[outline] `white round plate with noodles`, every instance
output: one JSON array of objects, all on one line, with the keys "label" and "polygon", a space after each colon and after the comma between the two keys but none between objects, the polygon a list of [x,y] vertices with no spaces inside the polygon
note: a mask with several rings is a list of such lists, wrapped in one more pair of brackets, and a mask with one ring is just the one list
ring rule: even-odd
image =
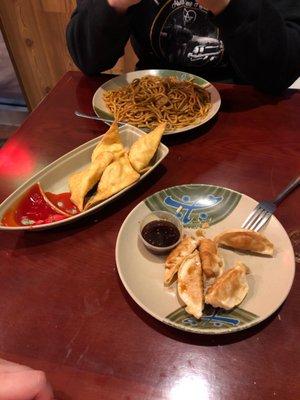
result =
[{"label": "white round plate with noodles", "polygon": [[[132,72],[117,76],[106,82],[95,92],[92,102],[93,108],[97,116],[101,118],[114,120],[114,117],[107,106],[103,97],[104,91],[117,90],[128,85],[135,79],[147,76],[154,76],[164,78],[173,76],[182,81],[191,81],[205,89],[210,94],[211,100],[211,106],[207,115],[203,118],[199,118],[189,125],[169,131],[165,131],[165,135],[181,133],[197,127],[205,123],[215,116],[219,109],[221,104],[221,99],[218,91],[211,83],[202,78],[192,74],[173,70],[155,69],[145,70]],[[143,130],[148,131],[146,128],[139,128]]]},{"label": "white round plate with noodles", "polygon": [[245,219],[257,204],[255,200],[245,195],[232,190],[217,186],[202,184],[189,184],[164,189],[150,196],[140,203],[132,210],[123,223],[118,234],[115,253],[118,272],[122,282],[132,299],[144,310],[159,321],[178,329],[199,334],[227,334],[247,329],[265,320],[279,308],[289,294],[295,274],[295,260],[292,246],[286,231],[274,215],[261,232],[274,244],[274,256],[270,257],[244,253],[223,248],[218,249],[225,262],[225,269],[232,267],[236,261],[241,261],[249,267],[250,273],[247,277],[249,291],[242,303],[231,310],[214,309],[210,306],[206,305],[203,312],[203,317],[199,320],[186,313],[184,304],[178,296],[176,282],[170,287],[164,287],[164,264],[166,256],[154,255],[147,250],[139,238],[139,224],[147,214],[156,210],[167,211],[176,215],[180,219],[185,233],[196,231],[205,222],[209,221],[209,227],[205,232],[206,238],[213,238],[218,234],[228,229],[239,228]]}]

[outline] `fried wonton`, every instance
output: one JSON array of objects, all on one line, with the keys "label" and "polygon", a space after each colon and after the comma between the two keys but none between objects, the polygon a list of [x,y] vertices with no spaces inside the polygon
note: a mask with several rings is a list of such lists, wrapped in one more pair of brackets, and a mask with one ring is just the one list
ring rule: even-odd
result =
[{"label": "fried wonton", "polygon": [[242,229],[235,229],[226,231],[216,236],[214,240],[217,245],[224,245],[230,247],[234,249],[245,251],[249,251],[260,254],[273,256],[274,246],[265,236],[260,233],[254,231]]},{"label": "fried wonton", "polygon": [[104,200],[108,198],[128,186],[132,184],[139,179],[140,175],[133,169],[129,161],[127,154],[124,155],[110,164],[105,170],[98,185],[97,191],[95,195],[90,199],[85,207],[87,209]]},{"label": "fried wonton", "polygon": [[246,278],[246,273],[248,272],[248,268],[244,264],[237,262],[235,266],[228,270],[215,281],[208,289],[205,296],[205,303],[217,308],[218,307],[229,310],[241,303],[245,297],[248,292],[249,288]]},{"label": "fried wonton", "polygon": [[160,143],[161,138],[164,132],[167,123],[161,123],[153,130],[149,133],[140,137],[137,141],[134,142],[130,149],[129,154],[129,159],[131,164],[135,170],[139,172],[143,172],[153,157]]},{"label": "fried wonton", "polygon": [[201,263],[206,284],[210,284],[219,276],[223,273],[224,265],[222,258],[218,255],[218,251],[215,242],[210,239],[203,238],[200,242],[199,249]]},{"label": "fried wonton", "polygon": [[83,170],[74,174],[69,177],[69,187],[71,194],[71,200],[78,208],[81,212],[83,209],[84,199],[89,190],[93,188],[99,181],[104,171],[109,164],[113,161],[114,157],[111,152],[103,152],[91,163]]},{"label": "fried wonton", "polygon": [[199,243],[200,239],[191,237],[186,237],[176,246],[168,256],[165,263],[165,270],[164,281],[165,285],[169,285],[184,259],[192,253],[197,247]]},{"label": "fried wonton", "polygon": [[125,151],[124,147],[121,141],[121,139],[119,133],[118,125],[115,121],[104,135],[94,150],[92,154],[92,161],[93,161],[97,158],[100,153],[109,151],[109,152],[113,153],[116,159],[122,155]]},{"label": "fried wonton", "polygon": [[180,267],[178,271],[178,293],[183,302],[186,304],[185,310],[196,318],[198,319],[201,318],[204,305],[203,281],[202,274],[201,262],[200,260],[199,253],[196,249],[192,254],[185,258]]}]

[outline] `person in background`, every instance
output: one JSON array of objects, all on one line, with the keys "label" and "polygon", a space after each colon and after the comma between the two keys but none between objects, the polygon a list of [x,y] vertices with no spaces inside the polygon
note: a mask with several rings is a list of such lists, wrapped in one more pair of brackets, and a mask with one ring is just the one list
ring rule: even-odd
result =
[{"label": "person in background", "polygon": [[211,81],[223,81],[251,84],[263,91],[273,94],[280,93],[292,84],[300,74],[300,0],[139,0],[77,0],[77,7],[72,16],[67,28],[67,42],[70,53],[76,65],[87,75],[94,75],[111,68],[124,53],[124,48],[129,38],[138,57],[137,69],[160,68],[182,70],[196,74]]},{"label": "person in background", "polygon": [[34,370],[26,366],[0,359],[0,400],[54,400],[53,392],[43,372]]}]

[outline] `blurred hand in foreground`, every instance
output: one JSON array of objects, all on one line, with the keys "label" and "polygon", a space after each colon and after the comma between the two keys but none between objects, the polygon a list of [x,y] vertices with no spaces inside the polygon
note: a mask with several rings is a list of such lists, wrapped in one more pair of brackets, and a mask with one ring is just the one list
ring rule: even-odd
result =
[{"label": "blurred hand in foreground", "polygon": [[41,371],[34,370],[26,366],[14,363],[1,359],[0,360],[0,400],[54,400],[53,393],[50,385],[47,381],[45,374]]},{"label": "blurred hand in foreground", "polygon": [[215,15],[217,15],[224,11],[230,2],[230,0],[198,0],[198,3],[206,9],[210,11]]},{"label": "blurred hand in foreground", "polygon": [[125,13],[129,7],[139,3],[142,0],[108,0],[108,4],[113,8],[119,13]]}]

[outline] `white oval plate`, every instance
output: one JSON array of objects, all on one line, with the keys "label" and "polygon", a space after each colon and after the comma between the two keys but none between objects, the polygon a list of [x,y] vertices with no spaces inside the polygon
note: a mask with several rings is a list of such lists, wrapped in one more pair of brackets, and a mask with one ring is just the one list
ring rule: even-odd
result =
[{"label": "white oval plate", "polygon": [[[165,257],[154,255],[148,252],[138,238],[139,222],[152,210],[165,210],[175,214],[178,207],[182,207],[179,216],[185,229],[197,229],[202,221],[210,221],[210,226],[206,231],[206,237],[213,238],[216,234],[225,230],[239,227],[257,203],[254,199],[234,191],[220,187],[200,184],[177,186],[160,191],[138,204],[127,217],[123,223],[118,235],[116,246],[116,260],[118,272],[123,284],[130,295],[138,305],[155,318],[164,323],[179,329],[196,333],[209,334],[220,334],[234,332],[248,328],[259,323],[267,318],[279,308],[286,298],[291,288],[295,272],[294,253],[288,235],[278,220],[273,215],[263,232],[275,245],[275,254],[273,258],[247,254],[220,248],[220,253],[224,257],[226,268],[233,266],[234,262],[239,260],[245,263],[250,269],[251,273],[246,277],[249,284],[249,291],[245,299],[239,306],[228,312],[218,310],[214,315],[214,308],[205,306],[204,316],[200,321],[185,312],[183,305],[177,294],[176,283],[170,288],[165,288],[163,282]],[[128,247],[130,242],[130,252]]]},{"label": "white oval plate", "polygon": [[[87,142],[61,157],[47,166],[27,181],[15,191],[5,200],[0,204],[0,221],[7,210],[34,184],[39,182],[45,192],[60,193],[69,191],[68,186],[68,177],[72,174],[85,168],[90,162],[92,153],[102,136]],[[154,157],[151,161],[151,167],[147,172],[142,175],[138,181],[122,190],[99,204],[87,210],[63,220],[41,225],[10,227],[0,225],[0,230],[6,230],[10,231],[15,230],[41,230],[59,226],[75,221],[82,217],[92,213],[106,205],[134,186],[143,179],[156,168],[169,152],[168,148],[161,142]],[[120,137],[125,148],[129,148],[142,135],[146,134],[139,129],[130,125],[124,125],[119,128]]]},{"label": "white oval plate", "polygon": [[153,69],[149,70],[144,70],[132,72],[117,76],[104,83],[94,94],[92,102],[94,110],[97,116],[106,119],[114,119],[103,98],[103,93],[108,90],[117,90],[131,83],[134,79],[149,75],[163,77],[174,76],[181,80],[189,80],[193,79],[193,82],[206,89],[210,93],[211,97],[212,106],[205,118],[197,120],[192,124],[182,128],[172,131],[165,131],[164,135],[176,134],[187,131],[203,124],[210,120],[219,110],[221,103],[220,95],[216,88],[210,83],[204,79],[195,75],[179,71],[159,69]]}]

